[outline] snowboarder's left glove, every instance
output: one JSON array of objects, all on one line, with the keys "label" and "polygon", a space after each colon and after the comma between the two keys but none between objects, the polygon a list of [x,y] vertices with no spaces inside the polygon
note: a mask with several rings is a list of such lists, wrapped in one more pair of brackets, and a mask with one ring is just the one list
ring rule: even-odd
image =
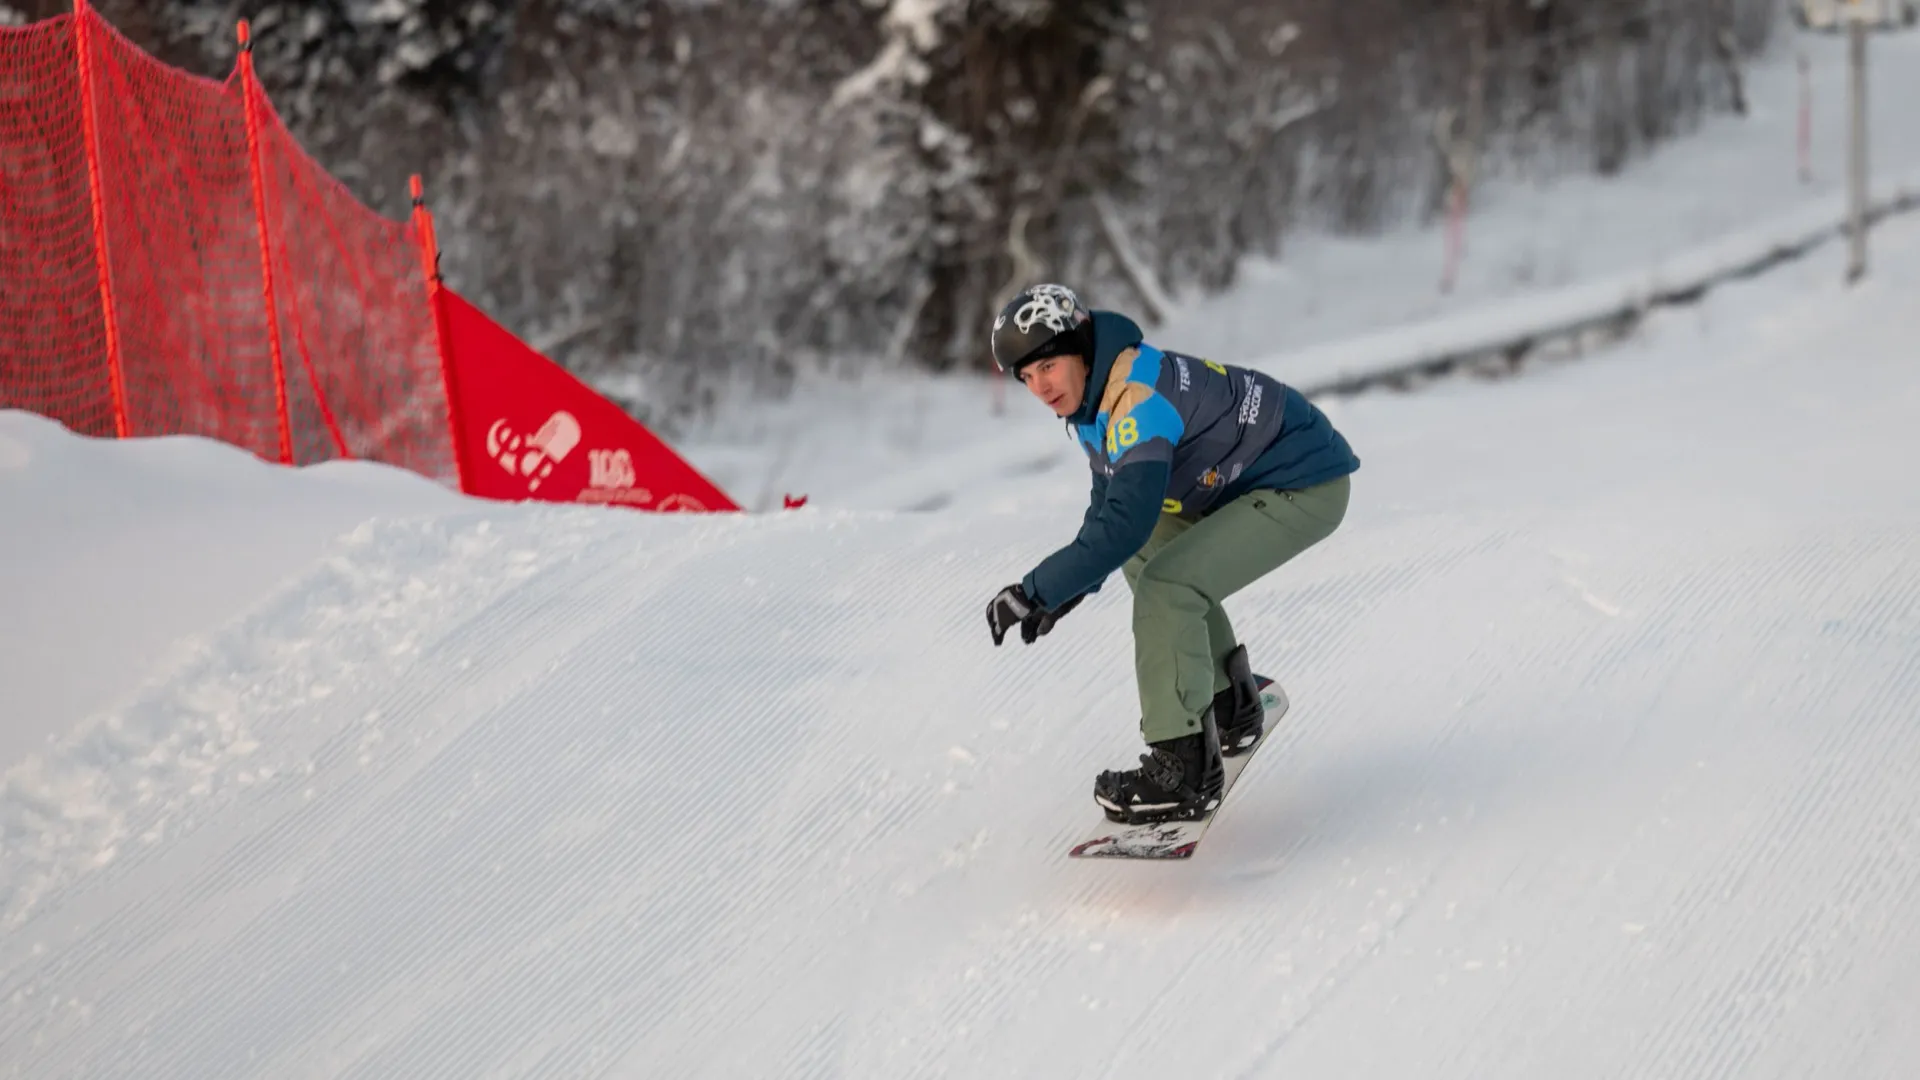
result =
[{"label": "snowboarder's left glove", "polygon": [[[1042,610],[1025,592],[1021,584],[1017,583],[1002,589],[988,604],[987,617],[995,646],[1001,645],[1008,630],[1016,624],[1023,624],[1023,636],[1025,636],[1024,623],[1029,617]],[[1033,637],[1027,637],[1030,644]]]},{"label": "snowboarder's left glove", "polygon": [[1036,607],[1021,623],[1023,641],[1028,644],[1034,643],[1038,637],[1049,632],[1057,621],[1079,604],[1086,594],[1080,594],[1058,608],[1051,611]]},{"label": "snowboarder's left glove", "polygon": [[1022,585],[1017,583],[1004,589],[990,602],[987,615],[995,646],[1001,645],[1008,630],[1017,622],[1021,629],[1021,637],[1024,643],[1031,644],[1050,630],[1057,621],[1079,603],[1083,596],[1077,596],[1050,613],[1026,594]]}]

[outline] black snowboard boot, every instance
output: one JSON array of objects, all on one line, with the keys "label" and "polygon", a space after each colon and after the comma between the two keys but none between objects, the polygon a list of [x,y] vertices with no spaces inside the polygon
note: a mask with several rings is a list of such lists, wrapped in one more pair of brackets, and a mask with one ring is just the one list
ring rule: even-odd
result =
[{"label": "black snowboard boot", "polygon": [[1215,696],[1212,703],[1212,711],[1217,720],[1220,746],[1223,756],[1236,756],[1249,750],[1263,733],[1264,712],[1258,687],[1251,670],[1245,645],[1238,645],[1223,661],[1224,671],[1231,685]]},{"label": "black snowboard boot", "polygon": [[1149,744],[1149,753],[1141,755],[1140,769],[1102,772],[1095,783],[1095,798],[1111,820],[1130,824],[1195,819],[1212,811],[1219,803],[1225,781],[1216,725],[1210,710],[1202,719],[1202,731],[1162,742]]}]

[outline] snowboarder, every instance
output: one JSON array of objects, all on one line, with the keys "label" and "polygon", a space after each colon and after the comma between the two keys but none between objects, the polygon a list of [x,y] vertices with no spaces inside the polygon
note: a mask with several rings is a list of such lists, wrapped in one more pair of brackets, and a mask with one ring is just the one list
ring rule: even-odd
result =
[{"label": "snowboarder", "polygon": [[986,613],[995,646],[1017,625],[1024,642],[1031,645],[1120,568],[1134,594],[1132,626],[1142,734],[1148,746],[1138,769],[1101,772],[1094,785],[1095,798],[1112,820],[1134,823],[1194,819],[1212,811],[1222,794],[1223,761],[1259,740],[1263,714],[1245,648],[1239,644],[1220,602],[1331,534],[1344,519],[1358,458],[1327,417],[1299,392],[1261,373],[1147,345],[1138,324],[1117,312],[1087,310],[1068,287],[1047,283],[1024,289],[1005,305],[992,327],[994,361],[1065,421],[1088,455],[1092,472],[1091,500],[1076,538],[991,599]]}]

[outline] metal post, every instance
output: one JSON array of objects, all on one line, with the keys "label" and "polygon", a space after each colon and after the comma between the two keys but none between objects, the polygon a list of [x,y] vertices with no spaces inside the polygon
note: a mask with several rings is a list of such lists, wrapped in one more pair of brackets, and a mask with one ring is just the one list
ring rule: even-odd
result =
[{"label": "metal post", "polygon": [[1847,280],[1850,284],[1863,279],[1867,268],[1867,233],[1868,229],[1869,169],[1867,116],[1867,25],[1864,12],[1857,3],[1852,5],[1850,31],[1850,108],[1849,167],[1850,205],[1849,224],[1851,248]]},{"label": "metal post", "polygon": [[1801,184],[1811,184],[1814,178],[1812,164],[1812,116],[1813,108],[1810,57],[1804,49],[1798,55],[1798,67],[1800,79],[1800,101],[1798,123],[1798,153]]}]

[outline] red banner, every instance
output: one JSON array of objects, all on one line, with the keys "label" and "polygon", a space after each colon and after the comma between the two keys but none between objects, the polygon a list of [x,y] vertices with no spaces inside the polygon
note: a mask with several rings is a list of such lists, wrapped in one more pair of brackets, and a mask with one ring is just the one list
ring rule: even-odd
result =
[{"label": "red banner", "polygon": [[453,291],[442,287],[438,292],[463,487],[468,494],[499,499],[615,504],[655,511],[733,511],[740,507],[644,426],[555,363],[536,352]]}]

